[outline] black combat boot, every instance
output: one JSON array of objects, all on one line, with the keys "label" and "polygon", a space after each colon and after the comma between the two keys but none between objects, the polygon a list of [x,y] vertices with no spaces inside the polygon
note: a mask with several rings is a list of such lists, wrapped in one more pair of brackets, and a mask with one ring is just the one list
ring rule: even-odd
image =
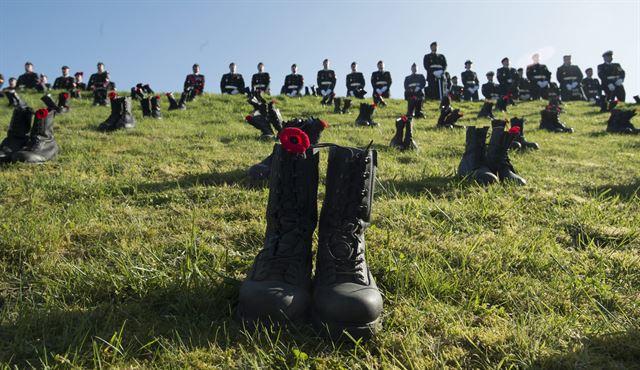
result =
[{"label": "black combat boot", "polygon": [[150,98],[151,108],[151,117],[157,119],[162,119],[162,116],[160,106],[160,97],[158,96],[154,96]]},{"label": "black combat boot", "polygon": [[495,104],[496,109],[500,112],[507,112],[508,99],[505,95],[504,97],[498,98],[496,101],[496,106]]},{"label": "black combat boot", "polygon": [[541,111],[541,115],[540,128],[549,131],[559,133],[573,133],[574,129],[569,127],[559,120],[560,111],[558,107],[548,106],[547,108]]},{"label": "black combat boot", "polygon": [[151,117],[151,99],[147,97],[140,99],[141,104],[142,112],[143,117]]},{"label": "black combat boot", "polygon": [[183,92],[181,95],[178,105],[178,109],[182,110],[186,110],[186,103],[188,96],[189,95]]},{"label": "black combat boot", "polygon": [[527,121],[523,118],[513,117],[510,122],[512,128],[517,127],[518,129],[518,134],[515,139],[513,143],[519,143],[520,147],[519,149],[524,149],[522,150],[530,149],[539,150],[539,145],[534,142],[530,142],[525,139],[524,132],[524,123]]},{"label": "black combat boot", "polygon": [[8,106],[13,108],[17,107],[26,108],[27,104],[23,101],[15,91],[16,90],[7,90],[6,92],[5,90],[5,95],[8,101]]},{"label": "black combat boot", "polygon": [[389,146],[398,149],[402,149],[403,145],[403,132],[406,124],[409,119],[407,116],[403,115],[402,117],[398,118],[395,122],[396,132],[394,136],[391,140]]},{"label": "black combat boot", "polygon": [[16,152],[23,148],[28,142],[30,130],[34,112],[29,106],[19,106],[14,108],[11,120],[7,132],[7,136],[0,144],[0,163],[12,161],[11,160],[12,153]]},{"label": "black combat boot", "polygon": [[279,110],[275,105],[275,101],[271,101],[267,107],[267,121],[276,131],[278,134],[283,128],[283,121],[282,116]]},{"label": "black combat boot", "polygon": [[487,118],[494,119],[494,117],[492,111],[493,107],[493,103],[488,101],[485,101],[480,111],[477,116],[477,118]]},{"label": "black combat boot", "polygon": [[140,100],[144,99],[145,96],[142,90],[142,83],[141,85],[140,83],[136,85],[136,87],[131,88],[131,96],[132,100]]},{"label": "black combat boot", "polygon": [[306,86],[304,87],[305,91],[305,95],[303,96],[309,96],[311,95],[310,90],[308,86]]},{"label": "black combat boot", "polygon": [[413,127],[412,118],[408,116],[408,120],[405,124],[404,142],[403,140],[402,150],[418,150],[418,147],[416,143],[413,139]]},{"label": "black combat boot", "polygon": [[514,131],[504,132],[507,121],[499,120],[492,120],[492,131],[487,150],[486,162],[490,170],[497,175],[501,182],[509,181],[519,185],[526,185],[526,180],[518,175],[511,163],[507,154],[512,142],[518,134]]},{"label": "black combat boot", "polygon": [[377,126],[377,123],[373,121],[372,117],[375,110],[375,105],[371,105],[366,103],[361,103],[360,106],[359,114],[355,121],[356,125],[367,126]]},{"label": "black combat boot", "polygon": [[498,181],[498,177],[492,172],[486,164],[486,155],[485,151],[486,147],[485,143],[488,130],[488,126],[477,128],[474,126],[467,126],[465,150],[458,168],[458,175],[462,177],[468,177],[483,185],[487,185]]},{"label": "black combat boot", "polygon": [[245,116],[245,119],[249,124],[258,129],[262,133],[258,140],[265,141],[273,140],[274,136],[274,132],[271,128],[271,126],[264,115],[263,115],[258,111],[254,111],[252,115]]},{"label": "black combat boot", "polygon": [[326,104],[329,105],[333,104],[335,96],[335,94],[336,93],[332,92],[328,95],[328,99]]},{"label": "black combat boot", "polygon": [[345,98],[344,99],[344,103],[343,107],[341,111],[342,114],[350,114],[350,110],[351,104],[352,103],[351,99]]},{"label": "black combat boot", "polygon": [[70,109],[68,105],[68,102],[70,98],[70,94],[67,92],[60,92],[58,96],[58,103],[57,105],[59,109],[58,113],[65,113],[69,112]]},{"label": "black combat boot", "polygon": [[416,108],[416,100],[414,97],[410,97],[407,101],[407,109],[406,116],[409,117],[414,117],[415,112]]},{"label": "black combat boot", "polygon": [[258,254],[241,287],[239,294],[238,315],[243,322],[252,327],[259,323],[266,325],[296,323],[306,316],[311,299],[310,295],[312,262],[311,246],[313,234],[317,221],[318,153],[312,148],[303,153],[297,153],[286,151],[283,145],[276,144],[273,149],[269,182],[269,198],[266,215],[267,223],[264,247]]},{"label": "black combat boot", "polygon": [[640,104],[640,96],[638,95],[634,96],[633,97],[633,98],[636,104]]},{"label": "black combat boot", "polygon": [[606,131],[612,133],[631,134],[635,135],[640,133],[640,129],[636,128],[630,121],[636,114],[636,110],[630,110],[614,109],[611,113],[610,118],[609,118]]},{"label": "black combat boot", "polygon": [[424,100],[422,99],[416,99],[415,102],[414,115],[412,116],[418,119],[422,119],[426,117],[425,116],[422,110]]},{"label": "black combat boot", "polygon": [[[319,119],[313,117],[305,120],[299,119],[294,119],[283,123],[283,128],[292,127],[298,128],[306,133],[309,138],[311,146],[317,144],[319,141],[321,133],[328,126],[325,122]],[[269,155],[260,162],[252,166],[248,170],[248,176],[254,181],[258,182],[269,178],[271,161],[272,161],[272,155]]]},{"label": "black combat boot", "polygon": [[456,123],[463,115],[459,109],[453,109],[449,106],[441,109],[440,115],[438,119],[436,127],[439,128],[444,128],[448,129],[457,128],[464,128],[464,126],[458,125]]},{"label": "black combat boot", "polygon": [[120,129],[130,129],[135,127],[135,121],[131,112],[132,110],[132,101],[130,97],[120,97],[114,96],[111,100],[111,113],[107,120],[102,123],[98,126],[98,131],[112,131]]},{"label": "black combat boot", "polygon": [[107,90],[104,88],[95,88],[93,92],[93,105],[96,106],[100,105],[101,106],[106,106],[107,104]]},{"label": "black combat boot", "polygon": [[41,97],[41,101],[45,103],[46,106],[49,111],[54,111],[57,113],[61,113],[61,109],[55,102],[50,94],[47,94]]},{"label": "black combat boot", "polygon": [[322,96],[321,102],[320,102],[322,106],[328,105],[329,95],[324,95],[326,96]]},{"label": "black combat boot", "polygon": [[12,154],[12,161],[18,162],[39,163],[43,163],[52,159],[58,154],[59,148],[53,136],[53,123],[56,111],[49,111],[45,108],[35,111],[35,119],[29,137],[27,144],[20,150]]},{"label": "black combat boot", "polygon": [[311,309],[313,323],[317,330],[335,339],[340,338],[345,332],[355,340],[369,338],[381,329],[381,316],[383,308],[382,298],[366,262],[364,233],[370,222],[377,162],[376,150],[351,148],[335,146],[330,148],[326,180],[326,193],[319,222],[318,245]]},{"label": "black combat boot", "polygon": [[169,111],[174,110],[178,110],[179,108],[178,102],[177,101],[171,92],[165,94],[170,104],[169,108],[168,109]]},{"label": "black combat boot", "polygon": [[142,85],[141,90],[142,88],[142,91],[148,94],[154,94],[154,92],[151,88],[149,84],[144,84],[146,85]]},{"label": "black combat boot", "polygon": [[333,113],[336,114],[340,114],[342,113],[341,106],[342,101],[341,98],[335,98],[334,101],[334,109]]}]

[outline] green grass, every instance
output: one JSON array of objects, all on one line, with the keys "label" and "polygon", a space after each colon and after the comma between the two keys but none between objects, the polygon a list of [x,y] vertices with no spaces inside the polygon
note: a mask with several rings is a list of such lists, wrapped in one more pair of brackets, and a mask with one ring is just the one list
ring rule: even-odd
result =
[{"label": "green grass", "polygon": [[[56,117],[56,137],[62,149],[57,159],[43,166],[16,164],[0,167],[0,363],[8,367],[48,367],[323,368],[640,368],[640,138],[604,134],[607,116],[582,101],[566,104],[563,120],[576,129],[575,134],[552,134],[538,130],[539,111],[544,102],[529,102],[510,108],[510,113],[527,117],[526,138],[540,144],[541,151],[511,155],[513,164],[529,184],[523,188],[497,184],[484,188],[462,181],[454,176],[464,148],[464,130],[436,131],[437,103],[426,103],[427,119],[416,121],[418,153],[400,153],[386,146],[393,135],[393,121],[406,107],[402,100],[376,111],[377,128],[354,127],[357,106],[351,115],[335,115],[319,105],[319,98],[278,99],[284,117],[315,115],[330,123],[321,141],[363,147],[373,140],[379,152],[378,180],[370,228],[366,233],[368,262],[384,297],[384,331],[368,343],[339,344],[317,337],[308,326],[277,332],[247,332],[233,319],[239,285],[262,243],[268,189],[248,183],[244,170],[270,153],[273,144],[255,141],[258,132],[242,120],[250,109],[241,97],[207,95],[190,104],[187,111],[169,112],[163,97],[163,120],[142,119],[139,106],[135,104],[136,129],[104,135],[94,129],[109,115],[109,107],[91,107],[88,100],[71,102],[72,112]],[[481,103],[454,104],[467,113],[461,124],[484,124],[474,118]],[[0,107],[0,129],[4,132],[12,114],[3,101]],[[37,95],[24,95],[33,108],[41,107]],[[321,153],[321,178],[325,177],[327,152]]]}]

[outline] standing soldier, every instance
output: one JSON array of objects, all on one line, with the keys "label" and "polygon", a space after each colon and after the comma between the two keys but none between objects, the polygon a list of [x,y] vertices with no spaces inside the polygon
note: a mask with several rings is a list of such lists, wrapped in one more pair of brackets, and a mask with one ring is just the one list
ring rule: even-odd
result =
[{"label": "standing soldier", "polygon": [[464,93],[464,88],[460,85],[458,85],[458,81],[457,76],[454,76],[450,78],[452,83],[449,89],[449,95],[452,101],[461,101]]},{"label": "standing soldier", "polygon": [[405,91],[404,93],[405,99],[408,103],[407,116],[409,117],[424,118],[424,114],[422,112],[422,106],[424,99],[424,89],[426,85],[425,77],[417,71],[417,66],[414,62],[411,67],[411,74],[405,77],[404,86]]},{"label": "standing soldier", "polygon": [[565,101],[578,100],[584,100],[584,98],[581,87],[583,76],[582,72],[578,66],[571,64],[571,55],[565,55],[563,58],[563,65],[557,68],[556,77],[560,86],[560,92],[561,100]]},{"label": "standing soldier", "polygon": [[363,74],[357,70],[357,64],[355,61],[351,63],[351,73],[346,76],[347,97],[348,96],[356,97],[361,99],[365,97],[366,91],[364,91],[365,84],[365,80]]},{"label": "standing soldier", "polygon": [[24,67],[25,69],[25,73],[19,76],[17,81],[17,85],[19,88],[36,89],[39,84],[39,77],[37,73],[33,72],[33,64],[30,62],[26,62]]},{"label": "standing soldier", "polygon": [[88,84],[87,88],[93,90],[94,100],[93,105],[107,105],[107,90],[109,86],[110,81],[110,77],[109,72],[105,70],[105,66],[103,62],[98,62],[97,67],[97,72],[91,75]]},{"label": "standing soldier", "polygon": [[592,103],[596,103],[600,98],[602,89],[600,84],[598,80],[593,77],[593,69],[589,67],[585,71],[586,77],[582,81],[582,86],[585,96],[586,100]]},{"label": "standing soldier", "polygon": [[285,94],[290,97],[301,96],[301,91],[304,85],[304,79],[302,75],[298,74],[297,64],[291,64],[291,74],[287,75],[285,78],[284,84],[281,90],[281,94]]},{"label": "standing soldier", "polygon": [[377,64],[378,70],[372,73],[371,78],[371,82],[373,90],[373,95],[374,103],[382,105],[386,105],[384,98],[390,98],[390,87],[392,83],[392,79],[389,71],[384,71],[384,64],[381,59]]},{"label": "standing soldier", "polygon": [[441,100],[443,96],[444,92],[443,80],[447,65],[445,56],[437,53],[437,42],[433,41],[430,45],[431,53],[425,55],[423,59],[423,64],[426,71],[428,85],[426,93],[427,98],[432,99]]},{"label": "standing soldier", "polygon": [[517,69],[510,67],[510,63],[509,58],[506,57],[501,60],[502,67],[497,70],[497,77],[499,84],[499,92],[501,96],[514,95],[516,91],[518,80]]},{"label": "standing soldier", "polygon": [[197,96],[203,94],[205,85],[205,76],[202,74],[200,74],[200,67],[197,63],[192,66],[193,73],[186,76],[183,89],[183,93],[187,96],[186,100],[189,101],[193,100]]},{"label": "standing soldier", "polygon": [[518,75],[518,79],[517,96],[518,100],[523,101],[531,100],[531,82],[524,76],[524,72],[523,68],[517,68]]},{"label": "standing soldier", "polygon": [[495,74],[493,71],[489,71],[486,75],[487,79],[487,83],[483,84],[481,88],[481,91],[485,99],[491,100],[495,100],[499,99],[499,88],[497,84],[493,82],[493,79]]},{"label": "standing soldier", "polygon": [[530,82],[532,99],[537,100],[541,98],[548,99],[548,92],[551,76],[551,74],[545,64],[539,64],[539,54],[535,53],[532,57],[533,63],[527,67],[526,75]]},{"label": "standing soldier", "polygon": [[480,87],[478,78],[476,72],[471,70],[472,61],[468,59],[465,63],[465,71],[461,73],[461,77],[464,88],[464,100],[468,101],[470,100],[477,101],[479,100],[478,91]]},{"label": "standing soldier", "polygon": [[263,92],[270,93],[270,76],[268,72],[264,72],[264,65],[261,61],[257,66],[258,72],[252,76],[251,85],[252,92]]},{"label": "standing soldier", "polygon": [[336,83],[336,75],[333,70],[329,69],[330,63],[328,59],[324,59],[323,62],[323,69],[317,72],[317,81],[318,89],[322,97],[322,104],[332,104],[333,98],[335,95],[334,91]]},{"label": "standing soldier", "polygon": [[616,98],[621,101],[625,101],[626,93],[623,85],[625,76],[625,72],[618,63],[612,63],[613,56],[613,52],[609,50],[605,52],[602,56],[604,60],[603,64],[598,65],[598,75],[602,87],[608,100],[612,100]]},{"label": "standing soldier", "polygon": [[62,76],[58,77],[54,82],[53,89],[71,90],[76,87],[75,78],[69,75],[70,68],[67,66],[62,66]]},{"label": "standing soldier", "polygon": [[221,79],[220,85],[221,93],[234,95],[246,92],[245,91],[245,83],[242,75],[236,72],[237,68],[236,64],[233,62],[229,64],[229,73],[223,75]]}]

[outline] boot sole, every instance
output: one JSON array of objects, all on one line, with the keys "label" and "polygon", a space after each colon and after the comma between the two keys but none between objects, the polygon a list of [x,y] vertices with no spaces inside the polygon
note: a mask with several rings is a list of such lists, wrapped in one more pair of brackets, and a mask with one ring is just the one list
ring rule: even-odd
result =
[{"label": "boot sole", "polygon": [[343,340],[357,340],[361,339],[366,341],[382,330],[382,318],[380,317],[371,322],[365,323],[332,322],[324,320],[314,311],[312,311],[311,316],[312,323],[315,329],[320,335],[327,336],[336,341]]}]

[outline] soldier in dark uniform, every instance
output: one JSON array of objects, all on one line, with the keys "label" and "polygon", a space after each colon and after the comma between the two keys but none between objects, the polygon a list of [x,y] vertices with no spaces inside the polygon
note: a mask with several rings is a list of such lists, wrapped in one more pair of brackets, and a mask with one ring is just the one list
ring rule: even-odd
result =
[{"label": "soldier in dark uniform", "polygon": [[229,68],[230,72],[222,76],[220,84],[221,94],[229,94],[233,95],[240,94],[245,92],[245,83],[242,75],[236,72],[237,68],[236,64],[233,62],[229,64]]},{"label": "soldier in dark uniform", "polygon": [[0,72],[0,98],[3,97],[4,97],[4,92],[3,94],[2,90],[3,92],[2,87],[4,83],[4,77]]},{"label": "soldier in dark uniform", "polygon": [[457,76],[454,76],[450,78],[452,83],[449,89],[449,95],[451,100],[456,101],[461,101],[463,97],[464,93],[464,89],[462,85],[458,85],[458,81]]},{"label": "soldier in dark uniform", "polygon": [[506,57],[501,60],[503,66],[497,70],[497,79],[499,83],[499,92],[501,96],[515,95],[517,87],[518,82],[518,78],[517,69],[510,67],[510,63],[509,58]]},{"label": "soldier in dark uniform", "polygon": [[377,64],[378,70],[372,73],[371,77],[371,81],[373,92],[374,103],[384,105],[386,104],[383,98],[389,98],[390,94],[390,88],[392,83],[392,79],[389,71],[384,71],[384,64],[381,59]]},{"label": "soldier in dark uniform", "polygon": [[36,90],[41,92],[45,92],[50,89],[51,89],[51,85],[52,84],[48,83],[48,76],[43,74],[40,74],[39,76],[39,80],[38,85],[36,88]]},{"label": "soldier in dark uniform", "polygon": [[301,96],[301,92],[304,85],[304,79],[302,75],[298,74],[298,69],[296,64],[292,64],[291,69],[291,73],[285,77],[284,85],[282,86],[281,93],[286,95],[290,97]]},{"label": "soldier in dark uniform", "polygon": [[549,85],[548,94],[548,99],[550,102],[559,101],[561,100],[560,91],[560,90],[557,83],[553,82],[552,81]]},{"label": "soldier in dark uniform", "polygon": [[423,59],[423,64],[426,71],[426,77],[428,85],[426,92],[427,99],[441,100],[444,93],[444,73],[446,72],[447,62],[445,56],[437,53],[437,42],[432,42],[430,45],[431,53],[425,55]]},{"label": "soldier in dark uniform", "polygon": [[328,67],[330,67],[330,63],[328,59],[323,60],[323,69],[317,72],[317,82],[318,90],[323,98],[328,99],[333,99],[329,97],[335,96],[334,92],[335,86],[337,81],[335,72]]},{"label": "soldier in dark uniform", "polygon": [[545,64],[539,64],[539,54],[535,54],[532,56],[533,64],[527,66],[526,75],[530,82],[532,99],[537,100],[541,98],[548,99],[548,92],[551,76],[551,74]]},{"label": "soldier in dark uniform", "polygon": [[493,71],[489,71],[486,75],[487,79],[487,83],[483,84],[481,88],[481,91],[485,99],[490,100],[497,100],[500,96],[499,91],[499,87],[493,80],[495,74]]},{"label": "soldier in dark uniform", "polygon": [[409,117],[424,118],[424,114],[422,112],[422,106],[424,99],[424,89],[426,85],[426,81],[424,76],[418,72],[416,63],[413,63],[411,67],[411,74],[405,77],[404,86],[405,91],[404,93],[405,99],[408,103],[407,116]]},{"label": "soldier in dark uniform", "polygon": [[83,72],[77,72],[74,74],[75,80],[75,84],[77,88],[81,90],[85,90],[87,89],[87,85],[83,82]]},{"label": "soldier in dark uniform", "polygon": [[17,82],[17,86],[20,88],[37,89],[39,85],[39,77],[37,73],[33,72],[33,64],[30,62],[25,62],[25,73],[19,76]]},{"label": "soldier in dark uniform", "polygon": [[110,77],[109,72],[105,70],[105,66],[101,61],[97,65],[97,73],[91,74],[87,87],[88,89],[93,90],[94,100],[93,105],[107,105],[107,90],[110,84]]},{"label": "soldier in dark uniform", "polygon": [[471,70],[472,61],[468,59],[465,63],[465,71],[461,73],[461,77],[464,88],[464,100],[468,101],[470,100],[477,101],[479,100],[478,91],[480,87],[478,78],[476,72]]},{"label": "soldier in dark uniform", "polygon": [[365,97],[366,91],[364,91],[365,84],[365,80],[363,74],[357,71],[357,63],[352,61],[351,66],[351,73],[346,76],[347,97],[348,96],[356,97],[361,99]]},{"label": "soldier in dark uniform", "polygon": [[252,92],[263,92],[270,93],[270,76],[268,72],[264,72],[264,65],[261,61],[257,66],[258,72],[252,76],[251,84],[251,88]]},{"label": "soldier in dark uniform", "polygon": [[600,98],[602,89],[600,84],[598,80],[593,77],[593,69],[588,67],[585,71],[586,77],[581,81],[583,91],[585,95],[586,100],[592,103],[596,103]]},{"label": "soldier in dark uniform", "polygon": [[531,100],[531,82],[524,76],[524,72],[523,68],[517,68],[518,75],[518,79],[517,96],[518,100],[523,101]]},{"label": "soldier in dark uniform", "polygon": [[560,86],[560,93],[562,101],[580,100],[584,100],[584,98],[581,87],[583,76],[582,72],[578,66],[571,64],[571,55],[565,55],[563,58],[563,65],[557,68],[556,77]]},{"label": "soldier in dark uniform", "polygon": [[205,85],[205,76],[202,74],[200,74],[200,67],[197,63],[192,66],[193,73],[186,76],[183,89],[183,94],[187,95],[186,101],[192,101],[195,97],[203,94]]},{"label": "soldier in dark uniform", "polygon": [[69,71],[70,70],[68,66],[62,66],[62,76],[58,77],[54,82],[53,89],[71,90],[71,89],[75,88],[75,81],[74,77],[70,76]]},{"label": "soldier in dark uniform", "polygon": [[604,60],[603,64],[598,65],[598,76],[600,79],[601,86],[604,91],[607,98],[610,101],[616,98],[620,101],[625,101],[626,93],[623,85],[625,77],[625,72],[618,63],[612,63],[613,55],[613,51],[606,51],[602,56]]}]

